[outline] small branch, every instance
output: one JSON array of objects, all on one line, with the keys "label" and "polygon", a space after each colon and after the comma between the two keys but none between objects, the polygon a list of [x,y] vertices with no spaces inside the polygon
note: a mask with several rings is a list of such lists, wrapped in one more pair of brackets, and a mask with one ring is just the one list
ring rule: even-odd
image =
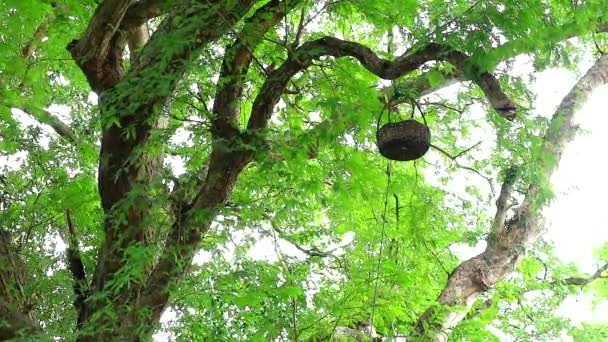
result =
[{"label": "small branch", "polygon": [[306,8],[304,5],[301,10],[299,23],[294,40],[292,44],[292,48],[296,48],[299,44],[302,35],[304,31],[305,26]]},{"label": "small branch", "polygon": [[477,170],[471,167],[460,164],[456,159],[464,154],[468,152],[480,144],[482,142],[478,142],[478,143],[467,149],[459,153],[455,156],[453,156],[444,150],[432,144],[430,146],[441,153],[448,158],[453,161],[458,168],[461,168],[475,173],[487,181],[488,183],[493,197],[496,197],[493,183],[492,179],[484,175]]},{"label": "small branch", "polygon": [[16,108],[21,110],[41,123],[49,126],[61,137],[73,144],[78,144],[79,141],[77,136],[70,126],[65,123],[54,115],[47,111],[41,108],[39,108],[24,100],[19,99],[15,101],[11,101],[7,99],[2,99],[0,103],[1,104],[9,108]]},{"label": "small branch", "polygon": [[493,227],[494,239],[500,239],[504,235],[505,231],[505,226],[507,213],[510,208],[508,202],[511,196],[514,184],[517,178],[517,170],[515,167],[511,167],[507,169],[505,179],[501,187],[501,191],[499,196],[496,202],[496,212]]},{"label": "small branch", "polygon": [[272,219],[269,215],[265,214],[263,215],[268,221],[271,227],[278,235],[282,239],[290,243],[300,251],[310,257],[322,257],[320,258],[329,257],[336,257],[331,253],[338,249],[345,246],[340,246],[328,251],[320,251],[315,247],[310,248],[310,249],[303,247],[299,244],[285,237],[285,233],[275,225]]},{"label": "small branch", "polygon": [[79,325],[83,323],[83,319],[84,303],[87,297],[87,286],[85,268],[81,256],[80,250],[78,246],[78,241],[71,217],[71,210],[66,208],[65,213],[68,229],[68,247],[67,249],[68,265],[74,281],[73,287],[75,296],[74,306],[78,312],[78,323]]},{"label": "small branch", "polygon": [[563,280],[561,282],[567,285],[579,286],[583,287],[597,279],[608,279],[608,274],[603,274],[608,271],[608,263],[601,267],[592,275],[588,277],[570,277]]},{"label": "small branch", "polygon": [[468,148],[462,151],[456,155],[454,156],[454,160],[463,155],[467,153],[481,144],[481,141],[479,141],[479,142]]},{"label": "small branch", "polygon": [[26,61],[32,59],[39,45],[46,34],[49,28],[50,24],[54,21],[55,17],[54,13],[50,13],[46,18],[44,22],[39,26],[37,28],[31,40],[26,44],[22,48],[21,52],[23,57]]}]

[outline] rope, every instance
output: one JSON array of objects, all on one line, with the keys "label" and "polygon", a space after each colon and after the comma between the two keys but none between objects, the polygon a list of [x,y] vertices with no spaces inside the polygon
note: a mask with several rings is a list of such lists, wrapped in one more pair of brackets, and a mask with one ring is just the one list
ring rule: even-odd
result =
[{"label": "rope", "polygon": [[392,165],[390,160],[388,160],[386,169],[387,183],[385,193],[384,208],[384,212],[382,218],[382,226],[381,231],[380,246],[376,268],[375,272],[376,276],[374,288],[374,292],[370,322],[369,336],[372,338],[372,332],[374,320],[376,305],[377,305],[378,289],[380,274],[380,269],[384,247],[385,235],[386,218],[388,206],[389,191],[391,179]]},{"label": "rope", "polygon": [[420,112],[423,119],[424,124],[428,127],[428,126],[425,116],[424,112],[417,101],[413,101],[416,106]]}]

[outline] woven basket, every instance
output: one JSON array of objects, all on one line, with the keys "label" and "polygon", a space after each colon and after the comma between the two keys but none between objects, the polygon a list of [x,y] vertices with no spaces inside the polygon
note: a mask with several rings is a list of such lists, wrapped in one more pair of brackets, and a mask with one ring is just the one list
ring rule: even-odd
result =
[{"label": "woven basket", "polygon": [[383,125],[377,132],[376,136],[377,140],[377,145],[381,154],[388,159],[399,161],[407,161],[419,159],[427,152],[430,146],[430,129],[424,124],[418,122],[415,120],[411,119],[409,120],[396,122]]}]

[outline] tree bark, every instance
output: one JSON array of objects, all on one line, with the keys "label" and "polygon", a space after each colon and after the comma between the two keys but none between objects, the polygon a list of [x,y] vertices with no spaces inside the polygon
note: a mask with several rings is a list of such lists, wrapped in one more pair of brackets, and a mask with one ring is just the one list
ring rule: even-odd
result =
[{"label": "tree bark", "polygon": [[[146,158],[142,158],[152,130],[158,117],[158,107],[164,104],[185,72],[187,67],[203,47],[223,36],[243,17],[255,1],[247,0],[225,2],[221,1],[182,1],[176,10],[165,18],[151,39],[142,49],[135,65],[123,78],[121,42],[115,31],[104,29],[108,26],[119,27],[122,19],[129,8],[123,1],[111,0],[100,5],[83,37],[68,47],[95,91],[101,94],[100,103],[105,128],[102,136],[99,172],[99,190],[106,217],[104,228],[105,240],[100,250],[95,274],[83,312],[79,341],[138,340],[152,333],[159,315],[149,314],[156,317],[153,324],[149,324],[148,316],[142,316],[142,306],[137,305],[135,289],[116,283],[116,274],[128,262],[127,247],[142,243],[146,226],[145,219],[148,203],[144,195],[126,205],[120,204],[130,197],[134,188],[145,189],[150,181],[150,173],[146,171]],[[165,49],[165,43],[172,41],[171,49]]]},{"label": "tree bark", "polygon": [[29,298],[25,294],[24,288],[29,283],[27,276],[25,264],[18,254],[13,242],[11,235],[8,231],[0,228],[0,340],[2,341],[21,337],[41,335],[42,331],[40,327],[31,314],[31,303]]}]

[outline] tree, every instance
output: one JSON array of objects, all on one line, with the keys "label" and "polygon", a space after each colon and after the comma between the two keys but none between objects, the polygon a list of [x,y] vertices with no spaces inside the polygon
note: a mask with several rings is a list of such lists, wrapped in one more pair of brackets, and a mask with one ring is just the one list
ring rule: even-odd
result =
[{"label": "tree", "polygon": [[[512,58],[525,53],[533,58],[536,71],[553,66],[575,67],[581,51],[604,44],[608,15],[604,1],[494,2],[393,1],[187,0],[22,1],[2,0],[1,101],[3,156],[24,156],[18,170],[5,163],[1,180],[0,285],[0,338],[35,337],[83,341],[146,340],[159,330],[160,317],[169,308],[178,321],[167,328],[181,340],[319,340],[350,336],[357,340],[408,335],[409,340],[497,339],[487,327],[492,325],[506,333],[539,339],[557,336],[565,330],[582,339],[606,337],[606,327],[579,329],[559,320],[553,313],[565,296],[592,282],[599,296],[606,295],[605,266],[587,277],[557,260],[548,245],[536,242],[543,230],[541,209],[551,200],[550,178],[566,145],[577,130],[572,115],[594,88],[608,81],[608,58],[603,54],[564,99],[550,121],[532,114],[533,98],[521,77],[512,76]],[[383,113],[390,117],[412,115],[423,118],[433,133],[434,153],[445,154],[447,164],[436,166],[423,162],[389,163],[377,154],[374,135]],[[457,209],[443,187],[424,180],[436,167],[477,172],[491,183],[502,181],[493,220],[485,214],[494,201],[474,186]],[[496,154],[467,167],[459,163],[471,152],[453,153],[445,146],[463,147],[473,123],[464,120],[472,103],[488,104],[485,125],[496,129]],[[455,242],[474,242],[488,241],[485,252],[460,264],[448,247]],[[432,101],[426,96],[455,83],[463,84],[455,101]],[[525,302],[525,291],[533,291],[546,302],[532,319]],[[276,262],[251,258],[252,249],[275,247]],[[18,121],[31,117],[40,124],[27,128]],[[67,105],[70,114],[54,112],[53,105]],[[511,329],[518,324],[534,326],[526,331]],[[59,240],[68,246],[64,254],[56,247]],[[91,91],[98,95],[98,103],[89,100]],[[521,278],[504,278],[515,271]],[[567,39],[578,37],[579,46]]]}]

